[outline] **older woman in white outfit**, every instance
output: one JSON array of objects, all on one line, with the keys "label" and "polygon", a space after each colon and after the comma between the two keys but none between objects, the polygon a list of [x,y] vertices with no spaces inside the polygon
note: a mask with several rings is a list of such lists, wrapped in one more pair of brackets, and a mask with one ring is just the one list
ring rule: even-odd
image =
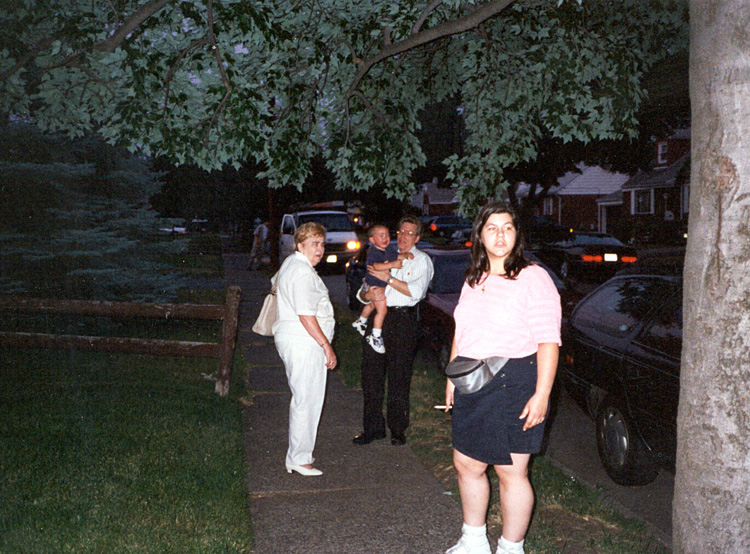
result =
[{"label": "older woman in white outfit", "polygon": [[286,457],[286,469],[307,476],[322,475],[321,471],[312,467],[313,452],[325,394],[327,371],[335,368],[337,360],[331,345],[335,324],[333,307],[330,301],[328,290],[314,268],[323,257],[326,229],[318,223],[310,222],[300,226],[295,234],[295,252],[285,260],[279,271],[277,281],[278,318],[273,327],[275,345],[284,364],[292,395],[289,413],[289,445]]}]

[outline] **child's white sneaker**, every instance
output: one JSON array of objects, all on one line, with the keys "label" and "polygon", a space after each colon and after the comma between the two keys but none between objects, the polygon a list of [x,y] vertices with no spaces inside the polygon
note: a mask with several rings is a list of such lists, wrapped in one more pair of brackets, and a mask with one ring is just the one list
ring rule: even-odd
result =
[{"label": "child's white sneaker", "polygon": [[367,325],[366,321],[361,321],[359,318],[352,323],[352,327],[357,330],[360,334],[360,335],[364,336],[366,331],[366,325]]},{"label": "child's white sneaker", "polygon": [[366,337],[366,340],[371,347],[378,353],[382,354],[386,352],[383,341],[382,336],[375,336],[371,334]]}]

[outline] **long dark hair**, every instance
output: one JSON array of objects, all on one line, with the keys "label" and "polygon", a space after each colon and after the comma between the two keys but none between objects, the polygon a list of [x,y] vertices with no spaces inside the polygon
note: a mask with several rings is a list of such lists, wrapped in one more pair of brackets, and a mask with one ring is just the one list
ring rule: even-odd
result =
[{"label": "long dark hair", "polygon": [[525,258],[523,254],[524,244],[518,217],[515,211],[510,205],[500,202],[494,202],[484,206],[475,220],[471,234],[471,263],[466,272],[466,282],[473,287],[483,281],[490,272],[490,264],[485,247],[481,240],[481,233],[490,216],[494,214],[509,214],[517,233],[516,242],[504,262],[505,277],[512,280],[516,278],[522,269],[530,265],[530,261]]}]

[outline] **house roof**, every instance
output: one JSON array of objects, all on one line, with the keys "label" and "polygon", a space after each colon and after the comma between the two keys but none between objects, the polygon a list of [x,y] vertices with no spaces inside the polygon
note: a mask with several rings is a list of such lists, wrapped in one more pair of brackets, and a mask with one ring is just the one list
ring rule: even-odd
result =
[{"label": "house roof", "polygon": [[[579,172],[568,172],[558,179],[558,185],[551,187],[548,196],[580,196],[584,195],[593,196],[602,196],[618,191],[629,178],[626,174],[611,172],[597,166],[590,167],[582,163],[578,166]],[[517,197],[523,197],[527,196],[530,188],[529,184],[521,183],[516,192]]]},{"label": "house roof", "polygon": [[430,205],[445,204],[452,204],[457,202],[456,197],[456,190],[452,188],[440,188],[436,179],[431,182],[421,184],[417,186],[412,198],[412,205],[419,207],[424,206],[424,197],[426,192]]},{"label": "house roof", "polygon": [[679,173],[689,158],[689,154],[686,154],[671,165],[664,168],[657,169],[647,172],[639,171],[623,185],[622,190],[628,190],[641,189],[660,188],[673,186]]},{"label": "house roof", "polygon": [[614,173],[597,166],[591,167],[581,164],[579,168],[581,172],[569,172],[557,180],[561,185],[553,188],[550,192],[557,195],[592,195],[597,196],[608,195],[621,189],[623,185],[629,178],[629,176],[621,173]]}]

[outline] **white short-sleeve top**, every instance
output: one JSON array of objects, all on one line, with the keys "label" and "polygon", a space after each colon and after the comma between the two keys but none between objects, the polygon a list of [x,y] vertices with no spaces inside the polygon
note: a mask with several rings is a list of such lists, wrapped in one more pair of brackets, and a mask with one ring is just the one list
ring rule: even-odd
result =
[{"label": "white short-sleeve top", "polygon": [[299,315],[311,315],[316,317],[321,328],[330,342],[333,337],[335,325],[334,312],[327,288],[307,258],[301,253],[297,251],[288,257],[283,263],[278,273],[277,282],[278,317],[273,326],[273,334],[282,333],[307,337],[311,337],[299,320]]}]

